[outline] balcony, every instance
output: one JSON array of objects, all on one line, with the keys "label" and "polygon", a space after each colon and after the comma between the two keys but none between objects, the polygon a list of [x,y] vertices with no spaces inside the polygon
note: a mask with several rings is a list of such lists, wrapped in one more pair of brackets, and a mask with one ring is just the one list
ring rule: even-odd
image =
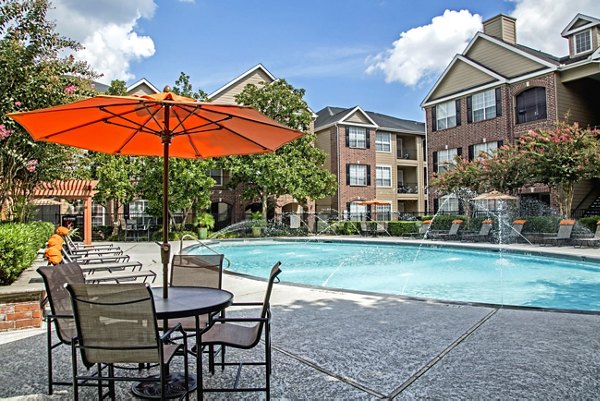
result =
[{"label": "balcony", "polygon": [[399,194],[405,194],[409,195],[414,194],[414,195],[418,194],[418,187],[417,183],[410,183],[405,182],[401,183],[398,183],[397,192]]}]

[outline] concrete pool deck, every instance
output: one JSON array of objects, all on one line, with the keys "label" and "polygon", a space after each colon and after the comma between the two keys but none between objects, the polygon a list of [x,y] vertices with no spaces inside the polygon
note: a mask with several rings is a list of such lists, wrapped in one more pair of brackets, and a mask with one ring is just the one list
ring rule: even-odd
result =
[{"label": "concrete pool deck", "polygon": [[[273,355],[272,398],[312,400],[329,399],[412,399],[416,398],[453,399],[597,399],[600,393],[600,314],[568,313],[416,300],[403,297],[326,290],[286,284],[283,273],[282,283],[275,286],[272,300],[273,320],[272,327]],[[3,363],[0,372],[0,397],[24,399],[70,399],[70,390],[63,387],[52,397],[46,396],[46,351],[44,330],[0,333],[0,353]],[[237,302],[261,300],[266,283],[225,273],[223,287],[233,292]],[[153,243],[120,243],[123,250],[160,275],[161,265],[157,246]],[[543,247],[524,245],[505,246],[531,253],[540,251],[593,258],[600,257],[599,249],[576,249],[572,247]],[[58,347],[57,370],[68,376],[70,363],[68,347]],[[233,370],[224,374],[218,371],[215,376],[205,375],[205,384],[230,380]],[[249,368],[241,380],[259,383],[260,373]],[[228,395],[209,395],[207,399],[243,399],[241,392]],[[378,238],[374,241],[418,243],[420,241]],[[119,395],[123,399],[132,398],[124,384]],[[261,398],[256,392],[246,395],[252,399]],[[339,237],[318,237],[327,240]],[[260,354],[260,348],[250,352]],[[172,249],[178,251],[178,242]],[[371,239],[357,238],[360,242]],[[156,287],[162,282],[159,276]]]}]

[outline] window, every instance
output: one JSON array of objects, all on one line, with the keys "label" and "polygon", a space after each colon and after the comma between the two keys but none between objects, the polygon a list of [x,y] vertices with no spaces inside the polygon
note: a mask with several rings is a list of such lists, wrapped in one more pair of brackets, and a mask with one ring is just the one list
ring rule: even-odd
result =
[{"label": "window", "polygon": [[374,216],[374,220],[384,221],[391,220],[391,206],[392,205],[389,204],[385,205],[376,205],[376,216]]},{"label": "window", "polygon": [[368,185],[367,182],[367,165],[351,164],[349,167],[349,185],[364,186]]},{"label": "window", "polygon": [[450,101],[438,105],[435,107],[436,113],[436,126],[438,130],[449,128],[457,126],[456,111],[456,101]]},{"label": "window", "polygon": [[481,153],[486,153],[491,154],[498,148],[498,144],[497,140],[492,142],[482,143],[473,145],[472,150],[472,159],[474,158],[478,158]]},{"label": "window", "polygon": [[377,132],[376,135],[376,151],[379,152],[385,152],[390,153],[391,151],[391,134],[387,132]]},{"label": "window", "polygon": [[457,147],[452,149],[442,150],[437,152],[437,174],[441,174],[452,169],[452,165],[454,164],[454,158],[458,155],[458,151]]},{"label": "window", "polygon": [[591,30],[588,30],[581,32],[574,35],[575,54],[583,53],[592,49],[591,38]]},{"label": "window", "polygon": [[376,186],[379,187],[391,187],[391,166],[377,166],[376,169]]},{"label": "window", "polygon": [[496,116],[496,97],[495,90],[491,89],[484,92],[478,93],[472,96],[472,121],[475,122],[481,121],[497,117]]},{"label": "window", "polygon": [[443,213],[451,214],[455,214],[459,213],[460,208],[459,207],[459,200],[457,196],[453,194],[443,196],[438,199],[438,212]]},{"label": "window", "polygon": [[366,148],[366,144],[367,140],[366,141],[367,132],[366,128],[362,127],[349,127],[349,147],[354,148]]},{"label": "window", "polygon": [[516,103],[517,123],[524,123],[537,120],[545,119],[547,118],[546,103],[546,92],[544,87],[534,87],[523,92],[516,96]]},{"label": "window", "polygon": [[223,186],[223,170],[221,169],[211,169],[210,172],[210,176],[214,181],[215,179],[215,184],[214,186],[218,187]]},{"label": "window", "polygon": [[133,201],[129,203],[129,214],[130,218],[141,217],[146,215],[146,209],[148,206],[148,201],[143,199],[139,199]]},{"label": "window", "polygon": [[92,207],[92,226],[102,226],[106,225],[106,210],[104,206],[99,204],[94,203]]},{"label": "window", "polygon": [[367,207],[366,205],[362,205],[356,202],[352,202],[349,206],[349,211],[350,217],[349,215],[350,220],[354,220],[357,221],[361,220],[365,220],[367,216]]}]

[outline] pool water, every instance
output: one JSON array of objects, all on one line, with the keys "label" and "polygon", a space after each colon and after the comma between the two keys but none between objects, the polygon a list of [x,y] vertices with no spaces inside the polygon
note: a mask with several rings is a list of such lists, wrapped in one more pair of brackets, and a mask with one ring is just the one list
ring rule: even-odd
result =
[{"label": "pool water", "polygon": [[[600,264],[556,258],[472,250],[379,244],[302,242],[222,242],[211,247],[224,254],[231,262],[230,271],[266,278],[273,264],[280,259],[283,272],[280,276],[282,281],[318,286],[447,300],[579,310],[600,311]],[[188,252],[199,254],[208,252],[204,247],[194,247]]]}]

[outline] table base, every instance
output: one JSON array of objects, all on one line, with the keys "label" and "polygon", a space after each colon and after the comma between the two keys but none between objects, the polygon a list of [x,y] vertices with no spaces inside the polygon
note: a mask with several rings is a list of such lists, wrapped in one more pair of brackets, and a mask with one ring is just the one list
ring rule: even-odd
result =
[{"label": "table base", "polygon": [[[165,398],[168,399],[181,397],[186,392],[185,387],[185,378],[184,374],[178,373],[172,373],[167,376],[165,388]],[[131,391],[138,397],[150,399],[161,399],[160,382],[141,382],[133,385]],[[196,376],[188,375],[189,392],[196,389]],[[152,378],[160,379],[160,375],[149,376]]]}]

